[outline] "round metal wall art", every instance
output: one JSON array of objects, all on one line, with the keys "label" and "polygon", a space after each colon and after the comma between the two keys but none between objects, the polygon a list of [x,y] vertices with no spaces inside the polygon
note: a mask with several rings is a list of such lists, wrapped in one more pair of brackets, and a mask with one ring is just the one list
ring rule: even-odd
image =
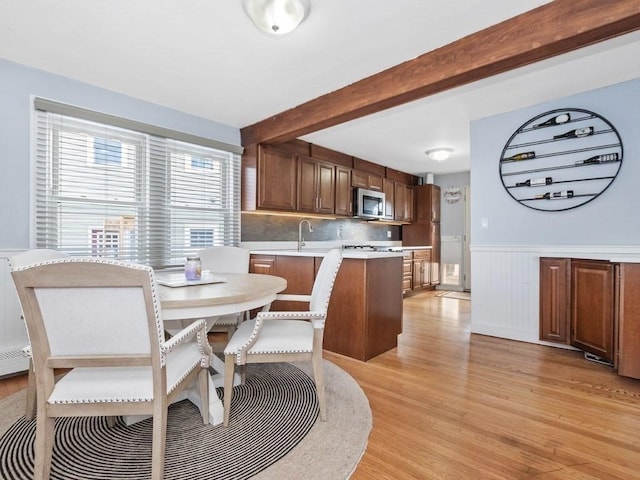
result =
[{"label": "round metal wall art", "polygon": [[502,183],[508,194],[523,206],[541,211],[563,211],[579,207],[595,199],[608,188],[617,176],[622,165],[623,149],[621,138],[613,125],[599,114],[583,109],[568,108],[553,110],[540,114],[524,124],[513,133],[502,151],[499,163],[499,170]]}]

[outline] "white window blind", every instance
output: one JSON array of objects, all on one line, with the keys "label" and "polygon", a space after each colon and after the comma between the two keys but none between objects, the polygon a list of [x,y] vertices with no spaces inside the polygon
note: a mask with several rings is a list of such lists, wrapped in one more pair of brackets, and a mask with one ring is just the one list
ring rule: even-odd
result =
[{"label": "white window blind", "polygon": [[[126,121],[112,121],[115,117],[103,116],[108,123],[98,122],[81,117],[101,118],[100,114],[78,110],[79,115],[71,116],[54,110],[65,110],[44,101],[42,106],[36,100],[36,127],[35,234],[37,247],[58,249],[73,255],[116,258],[159,267],[183,264],[185,258],[208,246],[230,245],[237,246],[240,242],[240,157],[238,152],[217,148],[192,142],[195,137],[183,135],[191,141],[150,134],[154,127],[134,129],[120,127],[117,123],[141,125]],[[184,136],[177,131],[175,137]]]}]

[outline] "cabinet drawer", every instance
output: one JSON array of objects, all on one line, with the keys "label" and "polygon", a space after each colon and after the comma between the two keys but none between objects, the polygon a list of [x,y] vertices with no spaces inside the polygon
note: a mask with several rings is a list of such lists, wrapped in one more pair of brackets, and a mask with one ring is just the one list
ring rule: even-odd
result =
[{"label": "cabinet drawer", "polygon": [[431,252],[430,250],[426,249],[422,250],[414,250],[413,253],[413,259],[416,260],[421,260],[430,258]]},{"label": "cabinet drawer", "polygon": [[410,261],[404,261],[403,264],[403,274],[408,274],[410,275],[412,271],[412,262]]}]

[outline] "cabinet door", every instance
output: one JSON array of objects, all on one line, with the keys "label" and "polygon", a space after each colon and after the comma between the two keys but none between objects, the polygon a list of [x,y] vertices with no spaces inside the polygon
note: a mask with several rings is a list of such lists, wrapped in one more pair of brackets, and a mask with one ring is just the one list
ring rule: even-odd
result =
[{"label": "cabinet door", "polygon": [[345,167],[337,166],[336,169],[335,196],[335,214],[337,215],[352,216],[352,199],[351,176],[351,169]]},{"label": "cabinet door", "polygon": [[440,231],[440,223],[429,223],[429,229],[430,245],[432,246],[431,253],[431,285],[440,285],[440,265],[441,257],[440,248],[441,244]]},{"label": "cabinet door", "polygon": [[297,182],[296,173],[296,163],[295,158],[291,153],[268,146],[260,146],[258,156],[258,164],[257,171],[258,179],[257,208],[266,209],[291,211],[295,211],[296,205]]},{"label": "cabinet door", "polygon": [[439,186],[432,184],[428,186],[430,190],[430,222],[440,223],[441,199],[441,190]]},{"label": "cabinet door", "polygon": [[334,166],[328,163],[316,161],[310,157],[298,155],[298,181],[297,210],[301,212],[322,213],[334,214],[335,179],[334,181],[335,170]]},{"label": "cabinet door", "polygon": [[[305,257],[278,255],[276,262],[275,275],[287,279],[287,287],[283,293],[292,294],[310,294],[312,290],[315,277],[315,262],[314,257]],[[303,302],[280,301],[276,301],[270,310],[277,311],[296,311],[308,309],[308,304]]]},{"label": "cabinet door", "polygon": [[394,186],[394,219],[399,221],[403,221],[405,216],[406,192],[406,185],[395,181]]},{"label": "cabinet door", "polygon": [[604,361],[613,363],[614,317],[614,269],[612,264],[604,261],[590,260],[575,260],[571,261],[572,281],[571,310],[572,314],[571,327],[571,345],[600,357]]},{"label": "cabinet door", "polygon": [[250,259],[249,272],[259,274],[275,275],[275,256],[267,255],[251,255]]},{"label": "cabinet door", "polygon": [[406,186],[405,193],[404,217],[403,220],[409,222],[413,222],[414,218],[414,191],[410,186]]},{"label": "cabinet door", "polygon": [[640,294],[640,264],[623,263],[619,265],[618,286],[618,357],[617,362],[618,374],[621,375],[640,379]]},{"label": "cabinet door", "polygon": [[317,174],[316,161],[309,157],[302,156],[298,156],[298,179],[297,210],[301,212],[315,212],[317,203],[317,182],[318,184]]},{"label": "cabinet door", "polygon": [[539,288],[540,340],[565,344],[570,344],[570,339],[569,331],[570,323],[571,274],[571,260],[567,258],[540,258],[539,266],[540,270]]},{"label": "cabinet door", "polygon": [[377,191],[382,191],[383,189],[383,177],[373,174],[368,174],[368,179],[369,189]]},{"label": "cabinet door", "polygon": [[394,218],[394,212],[395,184],[392,180],[383,179],[383,191],[385,194],[385,218],[393,220]]},{"label": "cabinet door", "polygon": [[316,166],[317,172],[317,183],[316,187],[317,199],[318,197],[316,211],[320,213],[334,214],[335,196],[335,168],[333,164],[318,162]]}]

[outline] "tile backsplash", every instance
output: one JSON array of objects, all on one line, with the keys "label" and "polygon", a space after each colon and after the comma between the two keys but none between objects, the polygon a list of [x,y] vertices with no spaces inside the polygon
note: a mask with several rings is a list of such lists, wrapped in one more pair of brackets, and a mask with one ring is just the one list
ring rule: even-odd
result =
[{"label": "tile backsplash", "polygon": [[[317,218],[308,218],[314,231],[309,233],[306,225],[302,226],[305,240],[313,242],[320,241],[335,241],[359,243],[386,241],[399,241],[401,237],[401,227],[377,222],[368,222],[356,219],[347,218],[332,220]],[[303,219],[299,217],[291,217],[263,214],[242,214],[241,223],[241,236],[243,242],[282,241],[297,241],[299,221]],[[391,232],[390,237],[387,232]]]}]

